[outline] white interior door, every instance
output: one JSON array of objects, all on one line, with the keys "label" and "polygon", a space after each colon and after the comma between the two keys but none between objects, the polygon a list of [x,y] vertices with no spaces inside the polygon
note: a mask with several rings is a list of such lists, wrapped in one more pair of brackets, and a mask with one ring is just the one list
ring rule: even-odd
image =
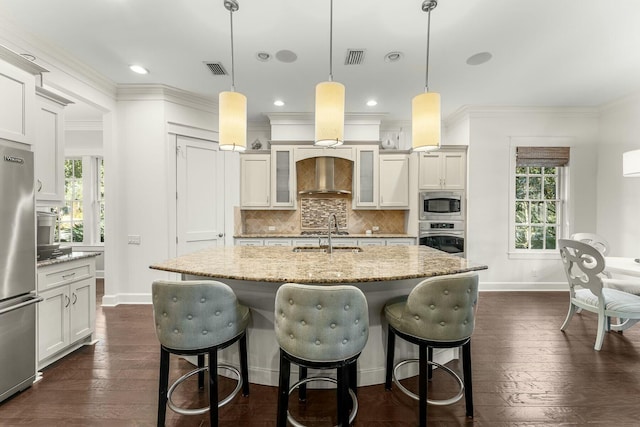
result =
[{"label": "white interior door", "polygon": [[218,144],[210,141],[177,135],[176,162],[177,213],[176,218],[177,242],[177,256],[203,249],[207,247],[224,245],[224,154],[218,150]]}]

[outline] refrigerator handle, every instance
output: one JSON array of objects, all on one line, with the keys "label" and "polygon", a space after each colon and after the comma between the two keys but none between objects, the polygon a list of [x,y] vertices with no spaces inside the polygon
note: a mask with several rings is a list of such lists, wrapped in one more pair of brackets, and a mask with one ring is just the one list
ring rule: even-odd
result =
[{"label": "refrigerator handle", "polygon": [[0,315],[5,314],[12,311],[37,303],[43,301],[43,297],[33,297],[33,298],[21,303],[0,310]]}]

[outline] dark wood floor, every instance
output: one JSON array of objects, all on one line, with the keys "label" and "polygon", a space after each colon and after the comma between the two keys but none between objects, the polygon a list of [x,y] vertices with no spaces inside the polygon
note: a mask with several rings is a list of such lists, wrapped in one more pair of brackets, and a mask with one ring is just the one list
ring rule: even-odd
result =
[{"label": "dark wood floor", "polygon": [[[622,334],[608,332],[601,352],[593,351],[596,327],[595,316],[589,313],[576,315],[566,334],[558,330],[566,313],[568,295],[562,292],[481,292],[476,329],[472,341],[475,419],[465,419],[463,401],[448,407],[428,407],[429,424],[436,426],[476,425],[481,426],[529,426],[554,425],[637,426],[640,422],[640,324]],[[97,309],[97,345],[83,348],[44,370],[44,378],[29,389],[0,404],[0,425],[66,426],[150,426],[155,424],[157,379],[159,362],[158,345],[154,332],[151,305],[124,305]],[[417,404],[396,389],[388,393],[381,385],[359,388],[359,409],[355,426],[413,426],[417,424]],[[239,396],[221,410],[221,426],[271,426],[275,425],[276,389],[252,384],[249,398]],[[305,411],[292,397],[290,409],[310,425],[334,425],[327,417],[334,413],[333,393],[312,391]],[[168,410],[168,426],[191,426],[208,425],[208,415],[185,417]],[[179,399],[197,405],[199,398],[193,387],[184,385]],[[189,370],[185,361],[172,358],[172,379]],[[432,385],[448,391],[449,385],[437,374]],[[232,384],[225,381],[223,394]]]}]

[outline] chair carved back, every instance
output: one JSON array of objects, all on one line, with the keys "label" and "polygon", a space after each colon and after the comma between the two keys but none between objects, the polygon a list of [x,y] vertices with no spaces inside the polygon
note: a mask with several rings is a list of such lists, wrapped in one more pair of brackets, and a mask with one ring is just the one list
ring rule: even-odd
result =
[{"label": "chair carved back", "polygon": [[594,247],[604,256],[608,255],[610,246],[609,244],[603,237],[593,233],[575,233],[569,238],[576,240],[589,244]]},{"label": "chair carved back", "polygon": [[590,244],[576,240],[566,239],[559,239],[558,241],[564,269],[569,284],[572,298],[575,294],[575,286],[579,286],[588,289],[595,295],[601,298],[603,283],[599,274],[605,269],[605,262],[602,253]]}]

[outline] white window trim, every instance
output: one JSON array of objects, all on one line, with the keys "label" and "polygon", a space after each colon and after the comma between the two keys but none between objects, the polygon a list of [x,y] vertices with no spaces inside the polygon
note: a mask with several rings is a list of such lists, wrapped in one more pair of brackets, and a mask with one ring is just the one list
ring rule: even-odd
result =
[{"label": "white window trim", "polygon": [[[508,259],[560,259],[559,251],[522,249],[515,249],[515,191],[516,151],[518,146],[537,146],[541,147],[552,146],[557,146],[574,147],[574,141],[572,137],[510,137],[510,162],[509,177],[510,181],[508,199],[508,216],[509,220],[508,251]],[[560,188],[560,198],[562,201],[559,207],[560,222],[557,232],[557,238],[564,238],[566,233],[565,230],[569,230],[569,218],[567,202],[569,191],[569,176],[568,167],[559,168]]]}]

